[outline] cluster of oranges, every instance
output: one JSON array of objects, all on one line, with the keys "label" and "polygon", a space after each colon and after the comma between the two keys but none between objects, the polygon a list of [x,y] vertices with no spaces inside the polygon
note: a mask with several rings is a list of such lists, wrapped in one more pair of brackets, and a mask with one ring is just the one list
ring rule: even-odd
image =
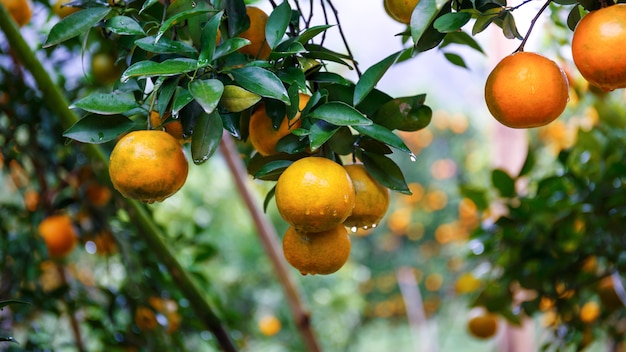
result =
[{"label": "cluster of oranges", "polygon": [[346,227],[350,227],[354,232],[358,228],[366,228],[375,227],[385,214],[389,205],[389,190],[373,179],[362,164],[352,164],[343,166],[329,159],[315,156],[310,156],[295,161],[281,174],[276,185],[275,197],[278,210],[283,219],[290,225],[283,238],[283,252],[288,262],[303,274],[329,274],[335,272],[344,265],[350,254],[351,243]]}]

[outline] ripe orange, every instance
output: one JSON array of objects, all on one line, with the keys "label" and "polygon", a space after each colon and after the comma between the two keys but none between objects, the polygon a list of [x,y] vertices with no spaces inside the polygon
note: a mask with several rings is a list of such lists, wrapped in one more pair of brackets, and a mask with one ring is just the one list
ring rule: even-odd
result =
[{"label": "ripe orange", "polygon": [[71,220],[69,216],[65,214],[61,214],[57,215],[52,215],[44,219],[38,226],[38,232],[43,238],[47,247],[50,257],[55,258],[61,258],[67,256],[74,248],[77,242],[77,235],[75,231]]},{"label": "ripe orange", "polygon": [[260,59],[265,60],[269,57],[271,50],[266,40],[265,30],[268,19],[268,15],[262,10],[256,7],[248,6],[246,12],[250,21],[250,27],[239,35],[239,37],[250,40],[251,44],[239,49],[239,52]]},{"label": "ripe orange", "polygon": [[258,324],[259,331],[266,336],[273,336],[277,334],[281,329],[281,323],[279,319],[273,315],[265,315],[259,319]]},{"label": "ripe orange", "polygon": [[109,172],[113,185],[123,196],[149,203],[156,201],[161,201],[177,192],[185,183],[188,173],[188,162],[181,145],[174,137],[163,131],[143,130],[129,133],[120,139],[114,148],[110,156]]},{"label": "ripe orange", "polygon": [[181,143],[189,143],[191,140],[191,138],[186,138],[183,129],[182,124],[179,119],[167,121],[167,115],[162,118],[159,113],[155,111],[151,111],[149,116],[150,124],[153,129],[161,129],[171,135],[175,138]]},{"label": "ripe orange", "polygon": [[603,90],[608,91],[626,87],[626,52],[620,49],[626,40],[626,4],[616,4],[589,13],[580,20],[575,29],[572,39],[572,51],[574,63],[582,75],[587,81]]},{"label": "ripe orange", "polygon": [[587,323],[591,323],[598,319],[600,312],[600,307],[598,303],[594,301],[588,301],[581,307],[580,312],[580,318],[582,322]]},{"label": "ripe orange", "polygon": [[85,194],[87,198],[91,204],[97,207],[102,207],[106,205],[110,201],[111,197],[111,192],[109,188],[103,185],[96,183],[89,183],[85,188]]},{"label": "ripe orange", "polygon": [[380,184],[368,173],[363,164],[353,164],[343,166],[352,181],[355,192],[355,205],[351,215],[345,221],[343,225],[352,228],[363,228],[376,227],[385,214],[389,206],[390,200],[389,189]]},{"label": "ripe orange", "polygon": [[498,326],[498,315],[489,312],[483,307],[476,307],[470,311],[470,318],[468,322],[468,329],[471,334],[476,337],[482,339],[487,339],[492,337],[496,334]]},{"label": "ripe orange", "polygon": [[276,146],[279,140],[290,134],[292,130],[299,128],[301,124],[300,113],[304,108],[311,97],[305,94],[300,94],[299,105],[299,111],[291,121],[285,116],[281,124],[278,129],[274,129],[271,118],[267,114],[263,103],[255,110],[250,119],[249,126],[249,138],[252,145],[261,155],[266,156],[276,154]]},{"label": "ripe orange", "polygon": [[517,52],[506,57],[499,62],[487,78],[485,89],[485,98],[487,106],[492,115],[501,123],[511,128],[528,128],[546,125],[558,117],[565,109],[568,99],[568,82],[563,70],[553,61],[539,54],[527,52]]},{"label": "ripe orange", "polygon": [[123,68],[120,64],[116,63],[116,58],[113,53],[105,52],[97,52],[92,56],[91,63],[91,72],[96,82],[103,85],[110,85],[116,82],[122,74]]},{"label": "ripe orange", "polygon": [[81,8],[69,6],[62,6],[65,4],[71,1],[72,0],[57,0],[54,4],[52,9],[53,13],[54,13],[61,18],[65,18],[71,14],[81,10]]},{"label": "ripe orange", "polygon": [[399,22],[405,24],[409,24],[411,17],[413,11],[419,1],[420,0],[384,0],[384,6],[385,10],[390,17]]},{"label": "ripe orange", "polygon": [[153,330],[157,327],[158,323],[157,321],[155,312],[151,309],[147,307],[143,306],[136,307],[134,319],[136,325],[143,331]]},{"label": "ripe orange", "polygon": [[321,157],[305,157],[294,162],[282,173],[277,182],[275,193],[276,202],[279,212],[286,222],[295,227],[297,231],[318,232],[329,230],[343,223],[352,212],[355,205],[355,193],[353,184],[348,174],[342,166],[329,159]]},{"label": "ripe orange", "polygon": [[302,275],[329,274],[333,273],[340,269],[346,262],[349,258],[351,246],[350,238],[346,229],[343,225],[338,225],[333,228],[320,232],[299,232],[291,225],[287,230],[283,239],[283,251],[285,258],[290,265],[299,270]]},{"label": "ripe orange", "polygon": [[97,234],[93,239],[93,241],[96,246],[96,254],[104,256],[109,256],[116,252],[117,252],[118,248],[117,243],[112,233],[108,230],[104,230]]},{"label": "ripe orange", "polygon": [[32,10],[28,0],[0,0],[7,10],[12,18],[19,27],[26,25],[30,20],[32,16]]}]

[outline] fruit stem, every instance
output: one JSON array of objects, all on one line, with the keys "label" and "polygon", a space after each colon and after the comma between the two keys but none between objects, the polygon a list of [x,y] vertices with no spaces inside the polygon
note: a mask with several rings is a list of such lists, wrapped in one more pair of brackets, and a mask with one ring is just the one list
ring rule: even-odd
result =
[{"label": "fruit stem", "polygon": [[223,156],[235,181],[236,186],[249,211],[256,226],[260,240],[274,267],[274,270],[285,292],[288,304],[293,316],[296,326],[301,334],[308,351],[312,352],[321,350],[310,323],[310,313],[305,309],[300,297],[299,291],[289,272],[288,267],[281,253],[278,236],[275,229],[270,222],[255,199],[252,193],[247,186],[247,173],[231,136],[226,132],[224,132],[221,140],[220,149]]},{"label": "fruit stem", "polygon": [[[182,293],[189,301],[192,309],[209,330],[213,333],[218,343],[224,351],[238,351],[234,345],[211,304],[207,301],[203,293],[192,279],[189,273],[181,265],[162,239],[165,238],[162,230],[154,224],[150,214],[145,206],[137,201],[120,197],[132,213],[131,219],[139,230],[138,233],[166,267],[173,280]],[[59,117],[62,126],[65,130],[70,127],[80,119],[70,108],[67,100],[59,88],[52,80],[43,66],[26,42],[4,5],[0,1],[0,30],[5,34],[10,46],[14,50],[24,67],[30,71],[37,84],[49,109]],[[84,144],[85,151],[92,162],[98,162],[108,166],[108,158],[102,148],[94,144]]]},{"label": "fruit stem", "polygon": [[536,22],[540,16],[547,8],[552,1],[553,0],[547,0],[537,13],[531,20],[529,28],[520,45],[514,52],[522,52],[524,51],[524,47],[533,29]]}]

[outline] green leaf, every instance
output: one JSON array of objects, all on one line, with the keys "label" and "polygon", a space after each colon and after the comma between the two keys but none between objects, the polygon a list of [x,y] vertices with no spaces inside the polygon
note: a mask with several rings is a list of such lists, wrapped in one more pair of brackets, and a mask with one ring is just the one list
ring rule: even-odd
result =
[{"label": "green leaf", "polygon": [[463,68],[467,68],[467,66],[463,58],[459,55],[454,53],[446,52],[445,51],[444,56],[449,62],[450,62],[455,65]]},{"label": "green leaf", "polygon": [[443,40],[442,45],[441,43],[440,48],[443,48],[451,44],[459,44],[468,46],[474,49],[479,52],[484,54],[482,47],[468,34],[461,31],[455,32],[447,33]]},{"label": "green leaf", "polygon": [[139,107],[132,93],[116,91],[111,93],[93,93],[81,99],[70,105],[69,109],[81,109],[90,112],[102,115],[110,115],[121,114]]},{"label": "green leaf", "polygon": [[133,77],[139,77],[141,78],[159,76],[170,76],[177,75],[197,70],[197,60],[186,58],[175,58],[173,59],[169,59],[159,63],[152,61],[141,61],[134,64],[127,68],[125,72],[122,74],[121,81],[124,82]]},{"label": "green leaf", "polygon": [[524,163],[519,173],[518,177],[521,177],[526,175],[530,173],[532,170],[535,164],[536,160],[535,154],[533,148],[529,147],[527,151],[527,155]]},{"label": "green leaf", "polygon": [[487,192],[483,189],[474,187],[467,185],[461,185],[460,190],[460,194],[464,197],[470,199],[477,207],[480,211],[487,209],[489,206],[489,202],[487,196]]},{"label": "green leaf", "polygon": [[329,102],[320,106],[311,112],[309,116],[326,121],[338,126],[361,125],[371,125],[372,121],[359,111],[347,104],[342,102]]},{"label": "green leaf", "polygon": [[224,1],[225,7],[226,16],[228,19],[227,23],[228,27],[228,37],[234,37],[249,28],[250,22],[246,12],[246,5],[244,1],[239,0],[235,1]]},{"label": "green leaf", "polygon": [[430,123],[432,116],[432,111],[428,106],[424,105],[425,94],[414,96],[397,98],[389,101],[380,107],[372,117],[372,120],[376,123],[391,130],[397,129],[404,131],[416,131],[425,127]]},{"label": "green leaf", "polygon": [[181,41],[175,41],[165,37],[161,38],[157,43],[156,36],[149,36],[136,40],[134,44],[146,51],[158,54],[178,54],[186,56],[195,57],[199,54],[193,46]]},{"label": "green leaf", "polygon": [[206,80],[195,80],[189,83],[188,90],[196,101],[203,109],[207,114],[211,114],[217,106],[224,90],[224,86],[222,82],[216,79],[208,79]]},{"label": "green leaf", "polygon": [[254,175],[254,178],[262,180],[276,180],[281,173],[289,166],[294,162],[291,160],[273,160],[265,164],[260,168],[257,171]]},{"label": "green leaf", "polygon": [[330,25],[319,25],[317,26],[313,26],[309,28],[308,28],[298,36],[295,39],[302,44],[305,44],[318,35],[324,32],[328,29],[334,26]]},{"label": "green leaf", "polygon": [[55,45],[82,34],[86,33],[97,23],[109,14],[109,8],[105,7],[95,7],[93,8],[88,8],[74,13],[64,18],[53,26],[50,31],[42,47],[46,48]]},{"label": "green leaf", "polygon": [[180,111],[188,104],[193,101],[193,97],[188,90],[178,86],[175,93],[174,101],[172,105],[172,115],[177,116]]},{"label": "green leaf", "polygon": [[414,158],[414,156],[410,149],[406,146],[402,139],[386,128],[376,124],[369,125],[354,125],[351,127],[361,134],[366,135],[384,143],[392,147],[404,152],[409,153],[412,158]]},{"label": "green leaf", "polygon": [[411,37],[412,37],[414,43],[418,43],[424,34],[428,29],[436,18],[439,12],[448,1],[444,0],[420,0],[417,4],[412,13],[410,24]]},{"label": "green leaf", "polygon": [[472,35],[474,36],[484,31],[492,22],[498,18],[500,13],[502,10],[499,8],[492,8],[478,15],[472,29]]},{"label": "green leaf", "polygon": [[162,25],[160,26],[156,36],[156,42],[158,42],[162,36],[170,30],[174,26],[184,23],[187,19],[200,15],[212,12],[219,12],[213,9],[207,8],[196,8],[181,12],[171,17],[164,21]]},{"label": "green leaf", "polygon": [[214,110],[211,114],[201,113],[196,120],[192,138],[191,147],[192,160],[196,164],[201,164],[207,161],[216,151],[221,141],[223,130],[223,125],[222,120],[218,112]]},{"label": "green leaf", "polygon": [[115,16],[115,17],[108,19],[105,23],[104,27],[116,34],[121,35],[146,35],[139,23],[133,19],[129,17],[125,16]]},{"label": "green leaf", "polygon": [[30,305],[31,303],[26,301],[11,299],[9,300],[0,300],[0,310],[1,310],[5,307],[11,304],[23,304]]},{"label": "green leaf", "polygon": [[217,36],[223,13],[224,12],[220,12],[213,16],[204,26],[201,37],[202,47],[198,60],[199,67],[204,67],[209,65],[213,59],[214,54],[217,42]]},{"label": "green leaf", "polygon": [[231,112],[239,112],[245,110],[249,108],[261,100],[261,96],[257,94],[248,91],[238,86],[234,85],[226,85],[220,101],[221,105],[226,109]]},{"label": "green leaf", "polygon": [[274,186],[267,194],[264,200],[263,207],[264,212],[267,212],[267,209],[271,201],[275,194],[276,186]]},{"label": "green leaf", "polygon": [[515,182],[513,178],[505,171],[501,169],[494,169],[491,176],[493,186],[496,188],[502,197],[509,198],[513,197],[515,194]]},{"label": "green leaf", "polygon": [[233,70],[231,73],[236,82],[249,91],[257,94],[261,96],[276,99],[281,101],[288,105],[291,103],[287,92],[283,84],[275,74],[260,67],[250,66]]},{"label": "green leaf", "polygon": [[523,39],[516,26],[515,21],[513,14],[509,11],[507,11],[504,16],[503,22],[502,24],[502,28],[504,35],[507,39]]},{"label": "green leaf", "polygon": [[104,143],[112,140],[124,133],[130,130],[135,126],[135,122],[121,115],[104,116],[92,115],[88,115],[78,121],[72,126],[64,132],[63,136],[83,143],[98,144]]},{"label": "green leaf", "polygon": [[321,71],[315,73],[308,76],[307,79],[312,82],[323,83],[332,83],[342,85],[349,86],[353,83],[346,79],[342,76],[333,72],[329,72]]},{"label": "green leaf", "polygon": [[139,12],[139,14],[141,14],[145,12],[148,9],[158,2],[158,0],[148,0],[143,3],[141,8]]},{"label": "green leaf", "polygon": [[469,12],[452,12],[443,15],[437,18],[434,22],[434,28],[443,33],[455,32],[460,30],[464,25],[468,23],[472,16]]},{"label": "green leaf", "polygon": [[403,51],[399,51],[389,56],[367,69],[363,74],[357,83],[355,88],[353,100],[353,104],[357,105],[362,102],[364,98],[368,95],[385,73],[396,61]]},{"label": "green leaf", "polygon": [[567,24],[569,29],[573,31],[576,27],[578,23],[581,19],[582,18],[581,11],[582,7],[580,6],[574,6],[569,13],[567,19]]},{"label": "green leaf", "polygon": [[285,34],[287,28],[291,19],[291,8],[287,0],[285,0],[279,5],[275,8],[269,16],[267,24],[265,30],[266,40],[270,48],[273,49],[280,43]]},{"label": "green leaf", "polygon": [[360,158],[369,174],[380,183],[384,186],[390,189],[401,193],[410,195],[411,192],[406,182],[401,170],[395,162],[389,158],[383,155],[373,153],[363,152]]},{"label": "green leaf", "polygon": [[311,127],[309,131],[309,135],[310,145],[311,151],[316,151],[338,131],[340,127],[329,123],[323,120],[315,122]]},{"label": "green leaf", "polygon": [[13,342],[17,344],[19,342],[12,337],[8,336],[6,337],[0,337],[0,342]]},{"label": "green leaf", "polygon": [[247,39],[236,37],[234,38],[230,38],[224,41],[218,46],[216,48],[213,56],[213,60],[216,60],[227,55],[236,51],[241,48],[246,46],[252,43]]}]

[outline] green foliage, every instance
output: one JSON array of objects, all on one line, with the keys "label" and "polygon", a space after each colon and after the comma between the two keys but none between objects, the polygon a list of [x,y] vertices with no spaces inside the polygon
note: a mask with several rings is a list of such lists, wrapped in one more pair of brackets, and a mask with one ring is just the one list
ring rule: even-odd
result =
[{"label": "green foliage", "polygon": [[[612,122],[608,116],[625,116],[624,108],[604,101],[597,104],[600,111],[600,123],[591,129],[578,131],[576,145],[564,150],[548,165],[538,163],[533,152],[529,153],[520,175],[513,178],[500,169],[492,172],[492,186],[498,193],[492,201],[502,205],[504,210],[473,233],[474,244],[480,243],[480,249],[473,258],[478,261],[488,261],[492,267],[484,278],[486,287],[475,298],[473,303],[503,314],[511,322],[519,321],[522,316],[534,316],[547,309],[541,305],[545,301],[552,302],[557,319],[553,326],[555,336],[554,344],[572,345],[582,348],[586,343],[580,337],[582,331],[591,331],[595,337],[605,330],[618,341],[623,339],[624,331],[616,327],[626,314],[622,303],[618,308],[607,302],[601,288],[602,279],[625,270],[623,252],[626,247],[622,225],[626,218],[626,196],[624,189],[626,178],[626,135],[619,120]],[[580,317],[580,306],[589,301],[601,302],[601,319],[590,322]],[[482,193],[474,191],[473,198],[485,197],[489,192],[485,189]],[[515,298],[525,292],[525,298]]]}]

